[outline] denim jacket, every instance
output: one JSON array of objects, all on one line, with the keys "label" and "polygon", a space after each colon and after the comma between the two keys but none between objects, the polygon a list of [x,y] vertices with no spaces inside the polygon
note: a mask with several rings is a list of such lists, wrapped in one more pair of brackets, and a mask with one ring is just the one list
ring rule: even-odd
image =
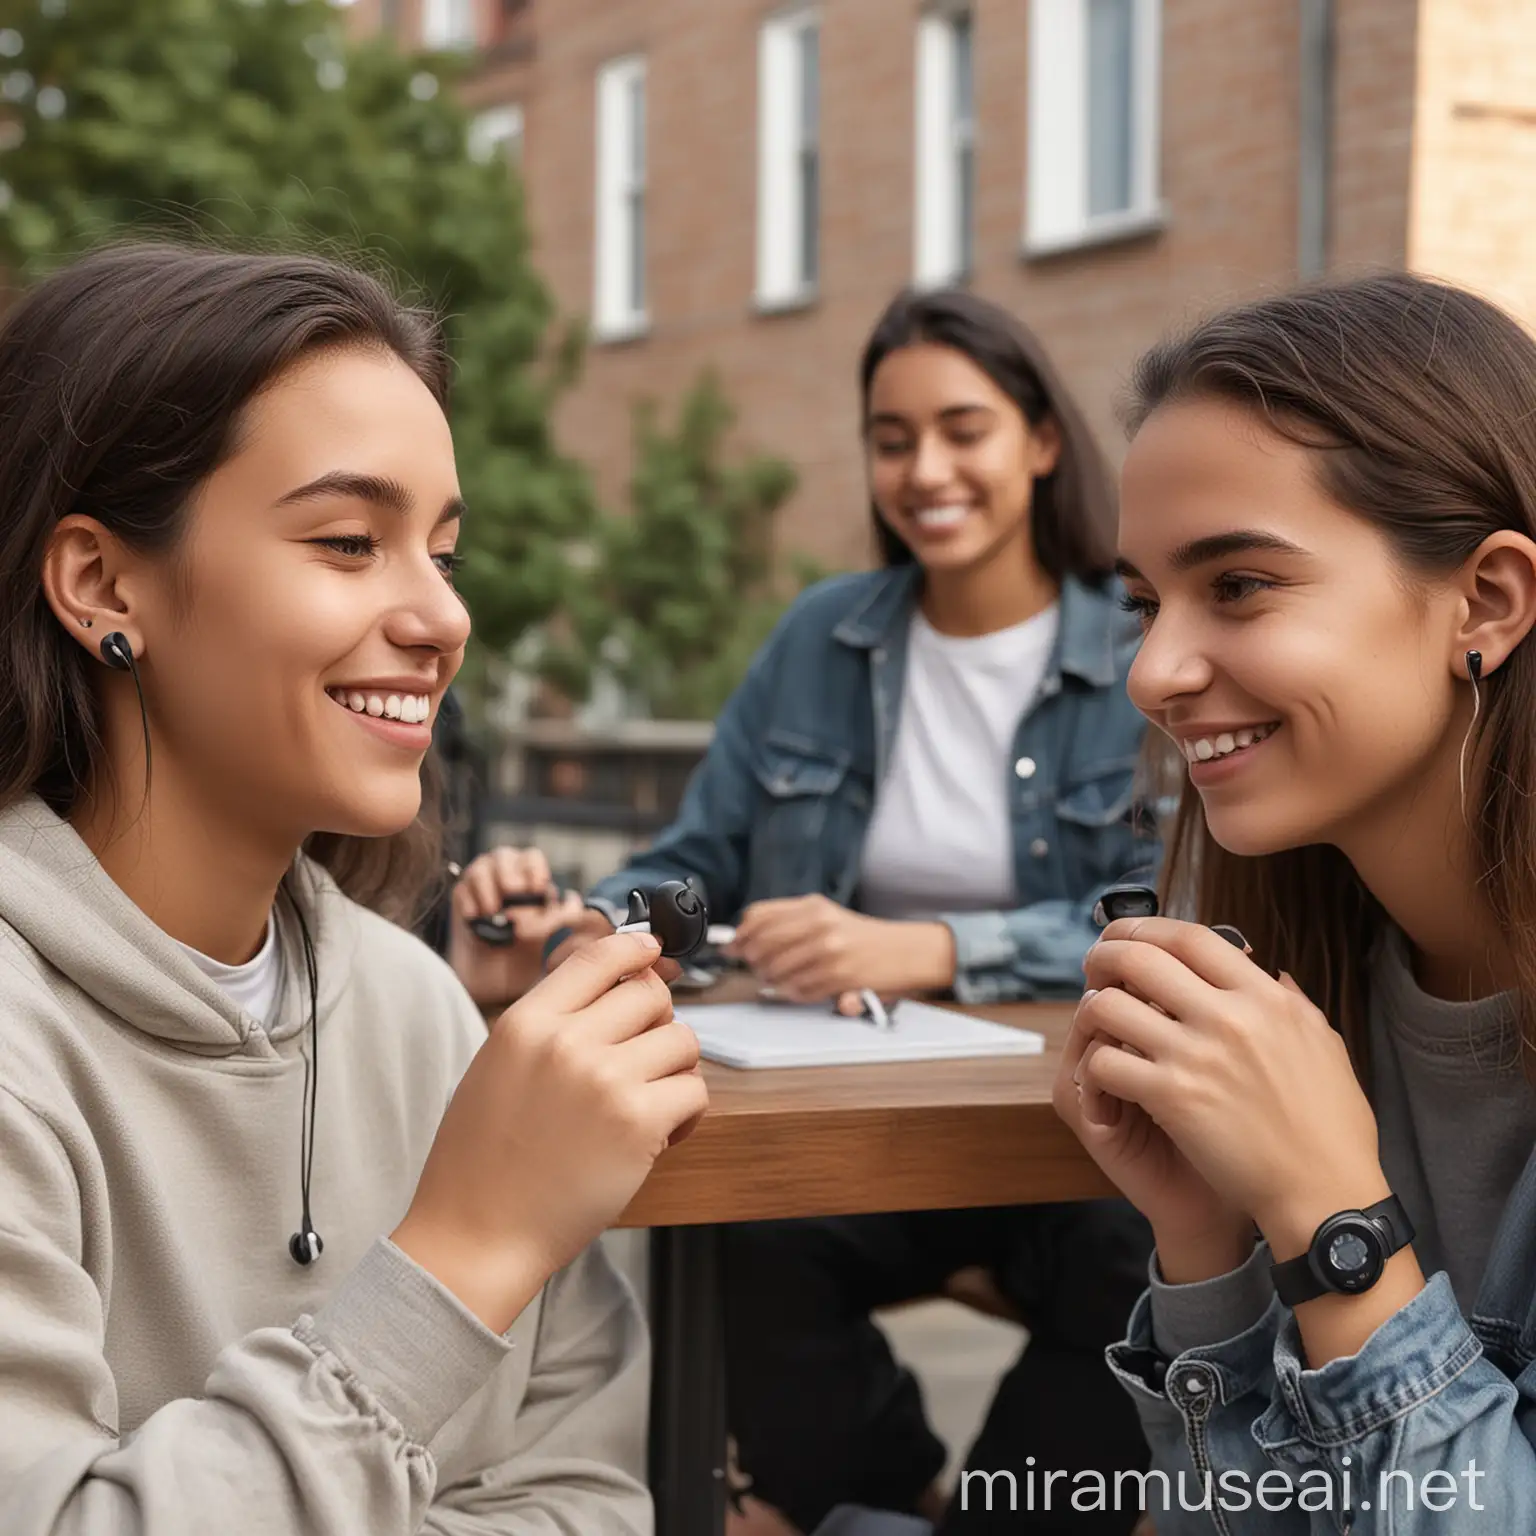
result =
[{"label": "denim jacket", "polygon": [[[1294,1315],[1273,1296],[1260,1320],[1236,1338],[1186,1351],[1167,1363],[1153,1345],[1149,1291],[1136,1304],[1125,1341],[1107,1352],[1112,1368],[1134,1396],[1153,1452],[1149,1506],[1158,1536],[1237,1536],[1250,1531],[1269,1536],[1487,1536],[1536,1531],[1536,1157],[1533,1152],[1504,1210],[1472,1314],[1464,1318],[1444,1270],[1433,1274],[1422,1291],[1376,1330],[1357,1353],[1309,1370]],[[1249,1265],[1267,1266],[1269,1250],[1261,1243]],[[1131,1507],[1129,1482],[1119,1507]]]},{"label": "denim jacket", "polygon": [[[910,566],[834,577],[805,592],[784,616],[720,715],[710,749],[691,780],[675,822],[625,869],[595,887],[592,904],[622,912],[628,891],[691,875],[703,886],[713,919],[729,924],[753,901],[818,893],[857,909],[862,847],[898,728],[910,621],[916,606],[921,572]],[[1139,641],[1138,625],[1119,610],[1112,589],[1096,590],[1070,579],[1062,587],[1057,640],[1037,700],[1015,729],[1010,800],[1018,908],[941,916],[956,938],[955,994],[964,1001],[1074,994],[1082,989],[1082,957],[1095,936],[1089,914],[1099,889],[1156,860],[1156,849],[1133,800],[1133,779],[1146,723],[1126,697],[1124,681]]]}]

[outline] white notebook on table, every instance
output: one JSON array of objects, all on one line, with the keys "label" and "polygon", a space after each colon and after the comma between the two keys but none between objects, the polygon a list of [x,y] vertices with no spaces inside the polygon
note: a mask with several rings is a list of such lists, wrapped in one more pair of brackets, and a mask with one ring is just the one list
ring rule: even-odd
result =
[{"label": "white notebook on table", "polygon": [[1037,1032],[1005,1026],[916,1001],[901,1001],[890,1009],[891,1028],[880,1028],[867,1018],[848,1018],[833,1012],[831,1005],[803,1006],[776,1002],[704,1005],[679,1009],[677,1016],[696,1032],[704,1058],[736,1068],[775,1068],[826,1065],[845,1065],[998,1056],[1038,1055],[1043,1052],[1045,1040]]}]

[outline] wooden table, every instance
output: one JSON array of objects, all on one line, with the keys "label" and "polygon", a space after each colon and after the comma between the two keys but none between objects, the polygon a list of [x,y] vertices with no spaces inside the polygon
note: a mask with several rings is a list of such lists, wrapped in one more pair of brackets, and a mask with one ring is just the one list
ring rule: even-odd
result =
[{"label": "wooden table", "polygon": [[[1044,1055],[881,1065],[746,1071],[704,1064],[711,1100],[709,1113],[690,1139],[664,1154],[619,1225],[651,1228],[650,1303],[654,1355],[650,1439],[651,1478],[659,1536],[718,1536],[724,1527],[726,1432],[719,1237],[722,1224],[771,1218],[1041,1203],[1108,1196],[1115,1192],[1052,1109],[1051,1090],[1073,1003],[970,1007],[961,1011],[1041,1032],[1048,1042]],[[709,1004],[678,997],[679,1012]]]}]

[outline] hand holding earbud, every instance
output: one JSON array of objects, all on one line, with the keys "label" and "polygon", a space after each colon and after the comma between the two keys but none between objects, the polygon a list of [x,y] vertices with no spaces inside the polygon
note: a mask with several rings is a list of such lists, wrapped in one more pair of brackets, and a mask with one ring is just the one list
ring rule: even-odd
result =
[{"label": "hand holding earbud", "polygon": [[450,1102],[395,1242],[497,1332],[504,1331],[544,1284],[615,1220],[642,1186],[660,1152],[691,1129],[707,1105],[697,1038],[672,1015],[671,993],[650,967],[659,957],[658,943],[648,935],[617,935],[598,941],[553,972],[497,1019]]},{"label": "hand holding earbud", "polygon": [[[1226,937],[1197,924],[1148,917],[1111,923],[1084,962],[1090,989],[1073,1027],[1107,1041],[1076,1069],[1086,1091],[1110,1095],[1135,1111],[1168,1142],[1186,1167],[1233,1217],[1251,1218],[1278,1249],[1287,1233],[1305,1227],[1304,1245],[1317,1221],[1339,1208],[1366,1204],[1388,1192],[1378,1159],[1375,1121],[1341,1038],[1288,977],[1274,979]],[[1190,1183],[1176,1186],[1178,1211],[1160,1210],[1168,1191],[1145,1190],[1153,1226],[1185,1216]]]},{"label": "hand holding earbud", "polygon": [[497,847],[475,859],[464,870],[453,891],[448,960],[472,997],[483,1008],[503,1007],[529,990],[543,974],[542,948],[549,935],[578,920],[585,909],[578,894],[556,892],[547,858],[539,850]]}]

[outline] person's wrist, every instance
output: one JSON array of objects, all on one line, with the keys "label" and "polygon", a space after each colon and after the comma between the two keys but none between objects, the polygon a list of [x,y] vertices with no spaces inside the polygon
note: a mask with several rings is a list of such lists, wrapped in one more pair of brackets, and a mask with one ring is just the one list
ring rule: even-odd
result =
[{"label": "person's wrist", "polygon": [[1352,1177],[1340,1177],[1315,1186],[1300,1184],[1278,1195],[1255,1213],[1255,1221],[1269,1243],[1275,1262],[1281,1262],[1307,1253],[1318,1229],[1328,1218],[1342,1211],[1364,1209],[1386,1198],[1391,1192],[1389,1183],[1379,1166]]},{"label": "person's wrist", "polygon": [[1159,1229],[1154,1223],[1153,1232],[1158,1270],[1164,1283],[1171,1285],[1195,1284],[1228,1274],[1244,1265],[1252,1256],[1255,1237],[1253,1223],[1245,1218],[1235,1218],[1193,1231]]},{"label": "person's wrist", "polygon": [[947,925],[938,922],[896,924],[893,938],[907,970],[903,986],[897,990],[917,992],[944,990],[953,984],[956,966],[956,948],[953,934]]},{"label": "person's wrist", "polygon": [[404,1255],[433,1277],[492,1332],[504,1334],[538,1294],[558,1266],[540,1257],[537,1243],[510,1241],[486,1244],[464,1239],[461,1235],[432,1223],[430,1219],[409,1213],[389,1238]]}]

